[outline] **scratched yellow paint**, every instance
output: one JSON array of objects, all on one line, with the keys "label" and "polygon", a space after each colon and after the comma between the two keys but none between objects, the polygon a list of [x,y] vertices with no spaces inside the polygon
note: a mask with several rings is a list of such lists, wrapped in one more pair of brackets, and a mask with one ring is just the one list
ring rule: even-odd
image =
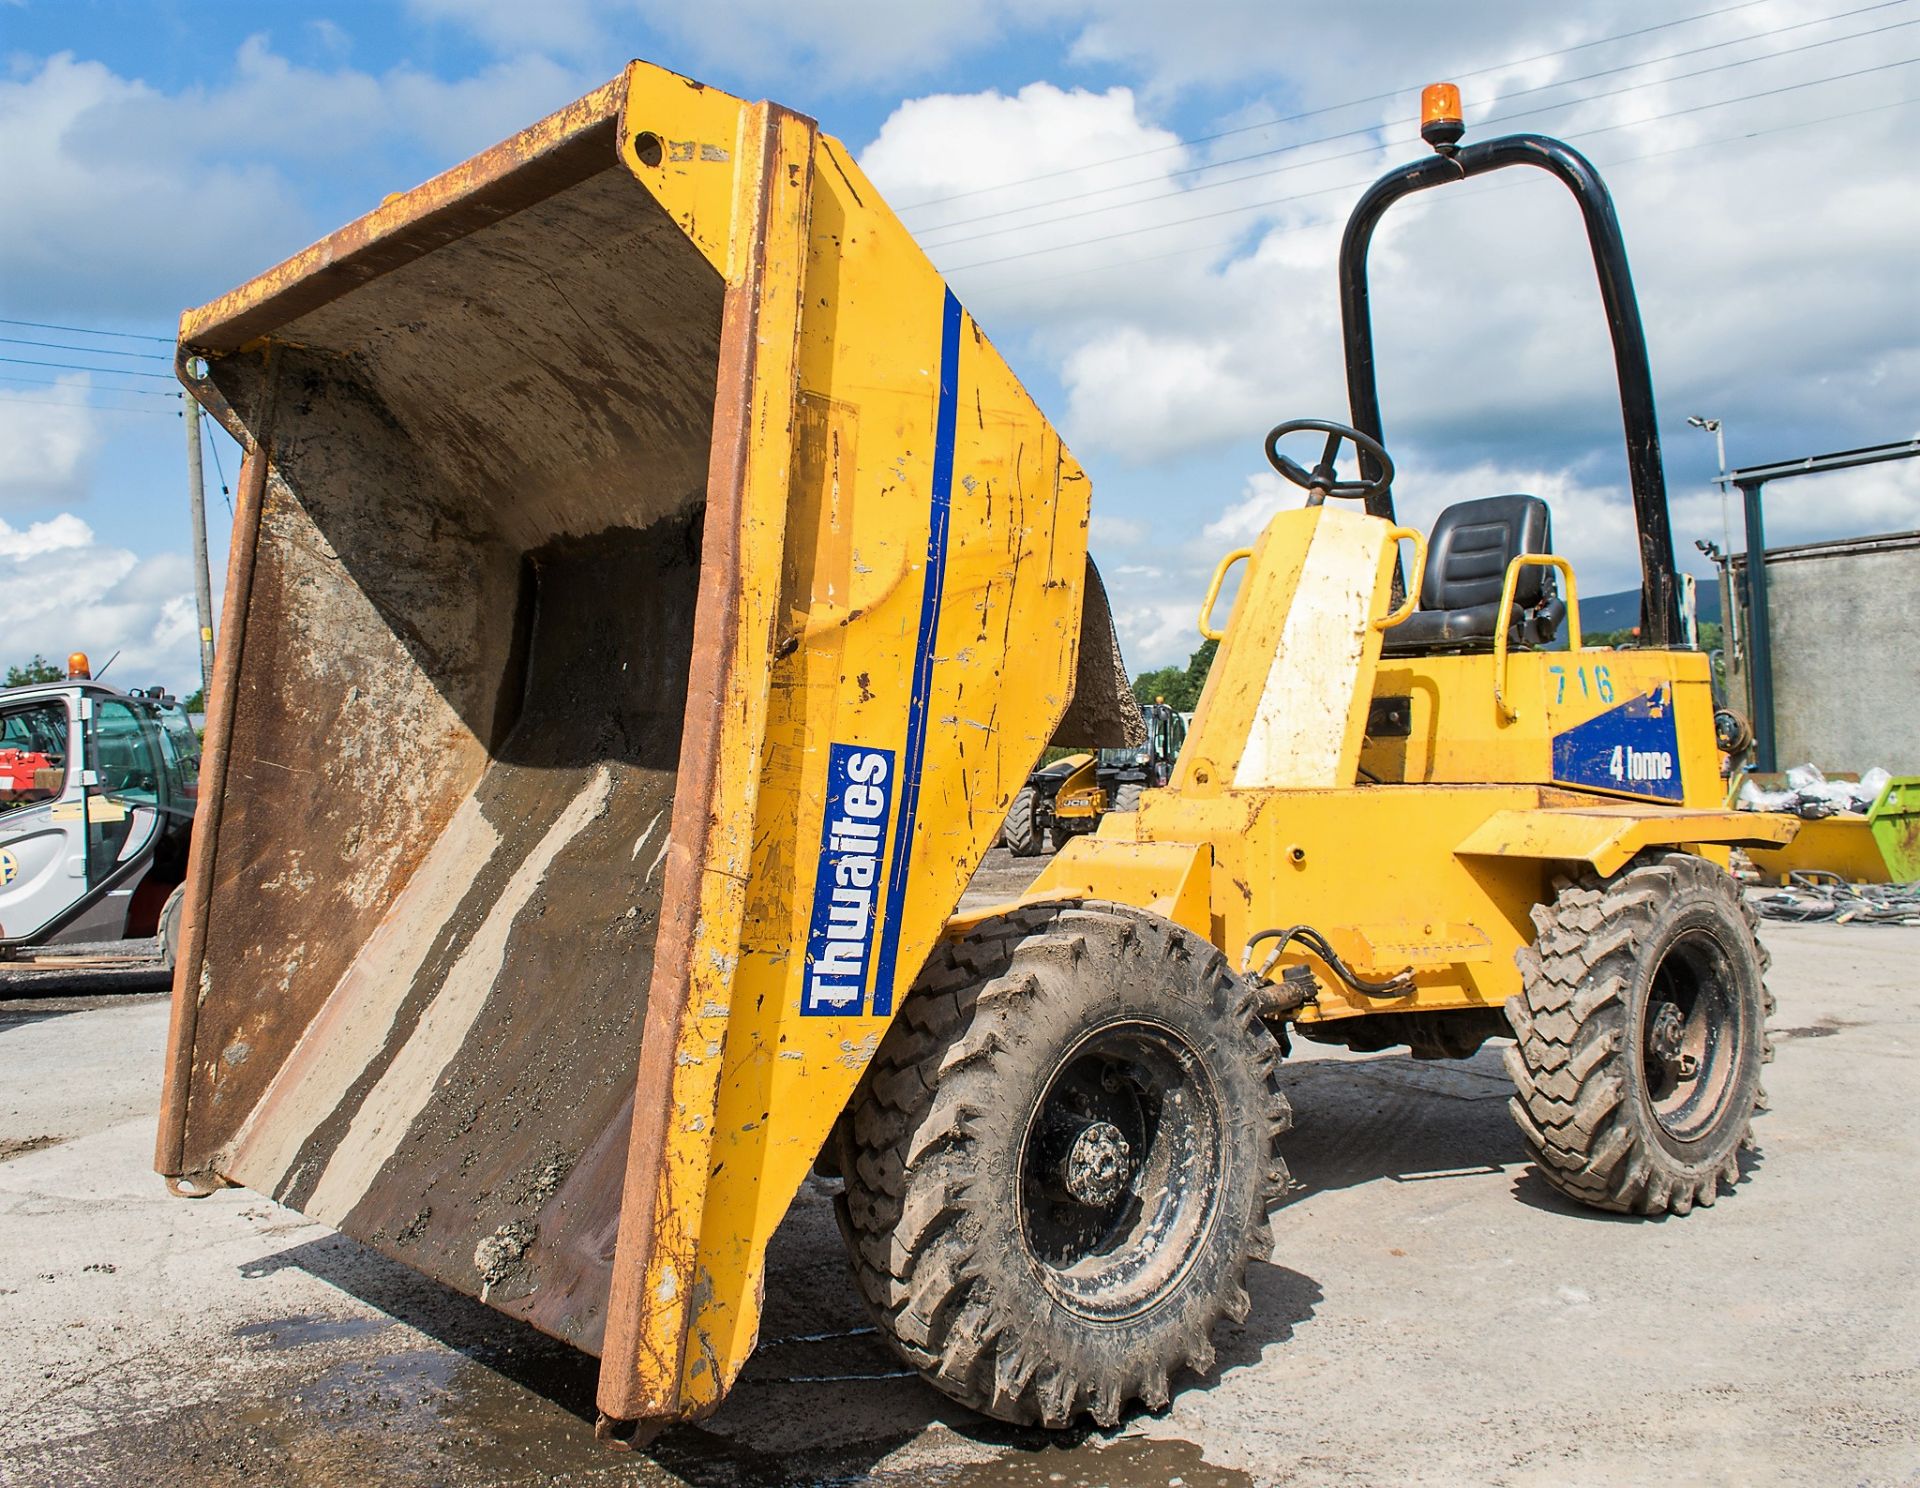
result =
[{"label": "scratched yellow paint", "polygon": [[[727,852],[706,871],[688,1014],[680,1031],[674,1090],[675,1128],[662,1171],[651,1247],[623,1234],[647,1258],[646,1309],[628,1406],[649,1417],[697,1415],[717,1405],[755,1345],[765,1247],[885,1030],[886,1015],[801,1016],[805,953],[826,804],[828,743],[856,741],[906,760],[906,703],[924,602],[946,285],[842,145],[809,123],[636,64],[621,132],[622,159],[732,286],[763,264],[756,405],[747,448],[749,502],[739,643],[758,656],[720,749],[715,811],[731,825]],[[903,995],[1070,698],[1084,579],[1089,498],[1085,476],[971,317],[960,315],[949,534],[930,679],[922,784],[896,966],[897,995]],[[742,238],[764,184],[772,192],[759,241]],[[752,169],[766,128],[777,130],[765,181]]]}]

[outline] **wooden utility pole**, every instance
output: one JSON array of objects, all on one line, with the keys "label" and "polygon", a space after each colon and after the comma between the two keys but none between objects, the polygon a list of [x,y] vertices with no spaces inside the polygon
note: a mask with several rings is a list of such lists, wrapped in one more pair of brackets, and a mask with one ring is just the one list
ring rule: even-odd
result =
[{"label": "wooden utility pole", "polygon": [[200,424],[201,408],[190,393],[185,399],[185,418],[187,435],[189,488],[194,556],[194,572],[199,632],[202,685],[202,710],[207,706],[214,661],[214,638],[203,477],[203,461]]}]

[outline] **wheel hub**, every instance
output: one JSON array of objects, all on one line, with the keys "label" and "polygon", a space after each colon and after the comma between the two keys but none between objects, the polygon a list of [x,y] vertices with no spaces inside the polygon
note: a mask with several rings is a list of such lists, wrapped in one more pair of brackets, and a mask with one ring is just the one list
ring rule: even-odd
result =
[{"label": "wheel hub", "polygon": [[1648,1058],[1662,1067],[1673,1078],[1686,1078],[1691,1072],[1689,1067],[1695,1062],[1684,1054],[1686,1018],[1679,1006],[1671,1001],[1663,1001],[1648,1011],[1645,1044]]},{"label": "wheel hub", "polygon": [[1133,1172],[1132,1149],[1117,1126],[1108,1121],[1096,1121],[1085,1127],[1071,1143],[1063,1165],[1062,1186],[1077,1202],[1093,1207],[1106,1207],[1120,1195]]},{"label": "wheel hub", "polygon": [[1138,1315],[1181,1284],[1188,1265],[1206,1241],[1221,1197],[1225,1124],[1216,1088],[1205,1064],[1178,1030],[1146,1017],[1116,1021],[1087,1033],[1061,1055],[1057,1069],[1029,1118],[1020,1161],[1020,1231],[1042,1284],[1064,1307],[1084,1318],[1111,1320]]}]

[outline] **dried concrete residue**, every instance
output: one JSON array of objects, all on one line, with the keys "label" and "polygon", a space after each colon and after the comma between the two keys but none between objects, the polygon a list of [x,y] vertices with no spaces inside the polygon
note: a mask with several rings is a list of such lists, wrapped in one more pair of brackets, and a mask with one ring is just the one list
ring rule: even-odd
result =
[{"label": "dried concrete residue", "polygon": [[542,1204],[557,1192],[572,1168],[572,1161],[563,1157],[557,1157],[534,1171],[527,1186],[528,1198],[531,1203]]},{"label": "dried concrete residue", "polygon": [[480,1300],[487,1301],[490,1289],[508,1277],[518,1265],[538,1236],[537,1226],[524,1221],[516,1221],[500,1227],[477,1244],[473,1260],[482,1282]]}]

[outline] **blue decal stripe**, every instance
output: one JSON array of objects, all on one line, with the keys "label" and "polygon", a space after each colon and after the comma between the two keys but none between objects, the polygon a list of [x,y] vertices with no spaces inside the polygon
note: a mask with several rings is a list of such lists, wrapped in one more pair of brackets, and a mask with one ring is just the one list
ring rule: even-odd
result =
[{"label": "blue decal stripe", "polygon": [[944,298],[929,528],[922,603],[908,708],[908,725],[902,761],[903,778],[886,894],[881,943],[873,989],[872,1011],[877,1016],[891,1014],[895,969],[923,768],[935,641],[943,594],[950,519],[958,393],[957,370],[960,346],[961,306],[949,287]]}]

